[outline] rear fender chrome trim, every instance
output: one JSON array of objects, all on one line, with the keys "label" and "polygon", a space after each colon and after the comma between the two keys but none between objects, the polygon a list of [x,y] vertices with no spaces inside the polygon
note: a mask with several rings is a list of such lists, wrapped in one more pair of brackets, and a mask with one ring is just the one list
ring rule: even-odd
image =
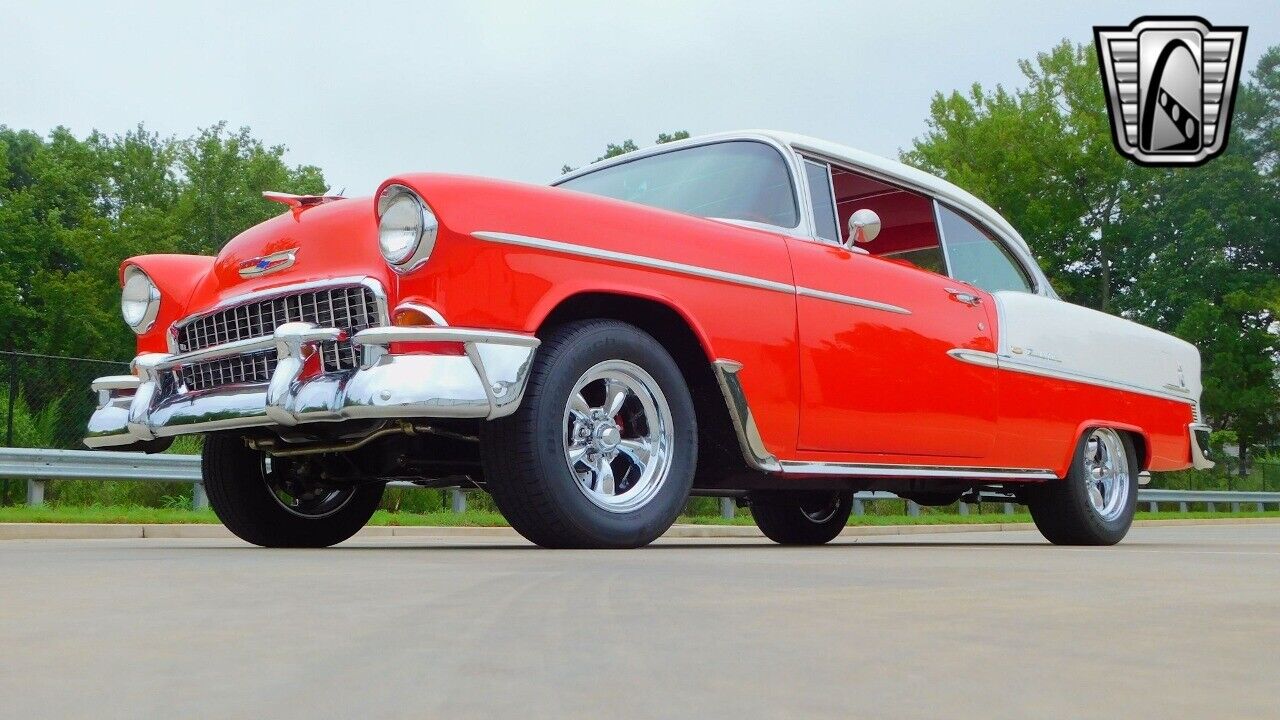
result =
[{"label": "rear fender chrome trim", "polygon": [[997,355],[993,353],[965,348],[955,348],[947,351],[948,355],[957,360],[968,363],[986,367],[997,368],[998,366]]}]

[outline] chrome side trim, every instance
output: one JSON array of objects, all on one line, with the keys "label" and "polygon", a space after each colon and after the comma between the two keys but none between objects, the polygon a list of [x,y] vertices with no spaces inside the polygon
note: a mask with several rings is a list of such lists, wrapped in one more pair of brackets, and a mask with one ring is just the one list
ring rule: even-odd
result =
[{"label": "chrome side trim", "polygon": [[964,348],[955,348],[947,351],[948,355],[957,360],[981,366],[994,368],[998,368],[998,356],[994,353]]},{"label": "chrome side trim", "polygon": [[823,300],[900,314],[911,315],[911,310],[898,306],[858,297],[840,294],[798,286],[795,291],[797,295]]},{"label": "chrome side trim", "polygon": [[1041,469],[909,465],[797,461],[782,461],[782,471],[787,474],[887,477],[984,479],[1043,480],[1057,479],[1057,475],[1051,470]]},{"label": "chrome side trim", "polygon": [[1027,363],[1006,355],[999,355],[998,360],[1000,370],[1015,372],[1065,380],[1085,384],[1187,403],[1195,405],[1195,400],[1189,397],[1106,378],[1064,369],[1053,369]]},{"label": "chrome side trim", "polygon": [[751,287],[792,294],[796,289],[793,285],[734,273],[644,256],[607,250],[517,234],[491,231],[474,231],[471,236],[481,240],[498,243],[540,249],[661,270]]},{"label": "chrome side trim", "polygon": [[778,472],[783,468],[774,456],[768,452],[761,438],[739,379],[738,374],[743,367],[741,363],[732,360],[718,359],[713,364],[718,384],[724,396],[744,460],[753,469],[769,472]]},{"label": "chrome side trim", "polygon": [[650,257],[595,248],[529,236],[493,231],[474,231],[471,236],[484,241],[539,249],[655,269],[761,289],[805,296],[827,301],[835,302],[901,314],[911,314],[910,310],[894,305],[848,295],[833,293],[745,275],[664,260]]}]

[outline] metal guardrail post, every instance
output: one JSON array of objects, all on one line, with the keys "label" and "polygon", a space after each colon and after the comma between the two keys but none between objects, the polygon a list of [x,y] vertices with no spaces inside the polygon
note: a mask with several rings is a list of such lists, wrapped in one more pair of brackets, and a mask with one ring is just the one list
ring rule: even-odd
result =
[{"label": "metal guardrail post", "polygon": [[726,520],[735,518],[736,513],[736,504],[734,499],[730,497],[721,497],[719,500],[719,506],[721,518]]},{"label": "metal guardrail post", "polygon": [[1206,502],[1206,510],[1209,512],[1216,512],[1216,504],[1213,502]]},{"label": "metal guardrail post", "polygon": [[1182,500],[1179,504],[1179,512],[1184,513],[1188,513],[1188,503]]},{"label": "metal guardrail post", "polygon": [[1264,504],[1263,502],[1260,502],[1256,503],[1256,511],[1262,513],[1260,512],[1265,512]]},{"label": "metal guardrail post", "polygon": [[465,492],[460,488],[452,488],[450,491],[450,508],[453,513],[461,514],[466,512],[466,497]]},{"label": "metal guardrail post", "polygon": [[33,478],[27,480],[27,506],[38,506],[44,504],[45,484],[46,480]]},{"label": "metal guardrail post", "polygon": [[1003,505],[1003,511],[1005,515],[1010,515],[1014,514],[1014,507],[1013,503],[1005,502]]},{"label": "metal guardrail post", "polygon": [[209,507],[209,501],[203,485],[203,483],[193,483],[193,509],[197,511],[207,510]]},{"label": "metal guardrail post", "polygon": [[852,501],[852,515],[861,516],[865,515],[865,505],[864,501],[856,497]]},{"label": "metal guardrail post", "polygon": [[920,506],[915,502],[907,499],[906,506],[906,514],[911,517],[916,517],[920,515]]},{"label": "metal guardrail post", "polygon": [[1158,503],[1154,501],[1148,502],[1148,508],[1149,512],[1154,513],[1158,512]]},{"label": "metal guardrail post", "polygon": [[969,508],[967,503],[961,501],[957,503],[957,511],[960,516],[965,516],[969,515]]},{"label": "metal guardrail post", "polygon": [[1241,503],[1237,502],[1231,502],[1231,513],[1239,513],[1241,510]]}]

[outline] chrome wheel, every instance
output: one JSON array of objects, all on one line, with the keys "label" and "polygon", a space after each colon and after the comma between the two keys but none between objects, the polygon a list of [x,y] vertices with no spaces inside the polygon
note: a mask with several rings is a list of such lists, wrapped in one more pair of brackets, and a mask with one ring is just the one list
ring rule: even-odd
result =
[{"label": "chrome wheel", "polygon": [[1130,491],[1130,466],[1124,442],[1116,431],[1108,428],[1099,428],[1092,431],[1084,445],[1082,461],[1088,498],[1093,509],[1103,520],[1114,521],[1124,513]]},{"label": "chrome wheel", "polygon": [[674,443],[672,414],[666,399],[654,378],[638,365],[622,360],[610,360],[596,364],[581,376],[570,393],[563,416],[563,439],[564,457],[580,489],[588,499],[601,508],[611,512],[624,513],[643,507],[658,493],[669,473]]},{"label": "chrome wheel", "polygon": [[305,481],[302,475],[306,468],[287,461],[274,460],[269,456],[263,456],[261,465],[262,476],[273,499],[289,513],[307,519],[317,519],[329,516],[341,510],[356,494],[356,486],[338,487],[328,487]]},{"label": "chrome wheel", "polygon": [[834,518],[841,508],[841,498],[839,493],[832,493],[827,496],[817,496],[801,501],[799,507],[804,516],[811,522],[818,524],[826,523]]}]

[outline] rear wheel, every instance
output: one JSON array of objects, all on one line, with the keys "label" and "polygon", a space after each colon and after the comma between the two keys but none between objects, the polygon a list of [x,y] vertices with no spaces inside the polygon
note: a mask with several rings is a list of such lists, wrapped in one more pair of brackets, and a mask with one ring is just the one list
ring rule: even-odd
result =
[{"label": "rear wheel", "polygon": [[1139,466],[1133,442],[1128,435],[1109,428],[1095,428],[1085,432],[1080,440],[1067,478],[1049,482],[1029,490],[1028,506],[1037,527],[1051,543],[1070,545],[1109,545],[1117,543],[1126,535],[1132,523],[1136,507]]},{"label": "rear wheel", "polygon": [[847,523],[852,507],[853,493],[849,491],[769,491],[753,493],[750,497],[751,512],[760,530],[770,539],[780,544],[807,545],[825,544],[839,535]]},{"label": "rear wheel", "polygon": [[517,531],[535,544],[557,548],[626,548],[646,545],[668,529],[688,499],[696,465],[697,427],[690,392],[675,361],[653,337],[631,325],[606,319],[571,323],[552,330],[540,346],[520,408],[512,416],[481,424],[481,451],[486,485],[500,511]]},{"label": "rear wheel", "polygon": [[300,461],[270,457],[246,446],[241,438],[230,435],[211,435],[206,438],[202,458],[203,483],[212,509],[226,527],[243,540],[263,547],[326,547],[348,539],[367,523],[380,502],[383,492],[383,484],[328,484],[319,478],[318,467],[325,459],[319,456]]}]

